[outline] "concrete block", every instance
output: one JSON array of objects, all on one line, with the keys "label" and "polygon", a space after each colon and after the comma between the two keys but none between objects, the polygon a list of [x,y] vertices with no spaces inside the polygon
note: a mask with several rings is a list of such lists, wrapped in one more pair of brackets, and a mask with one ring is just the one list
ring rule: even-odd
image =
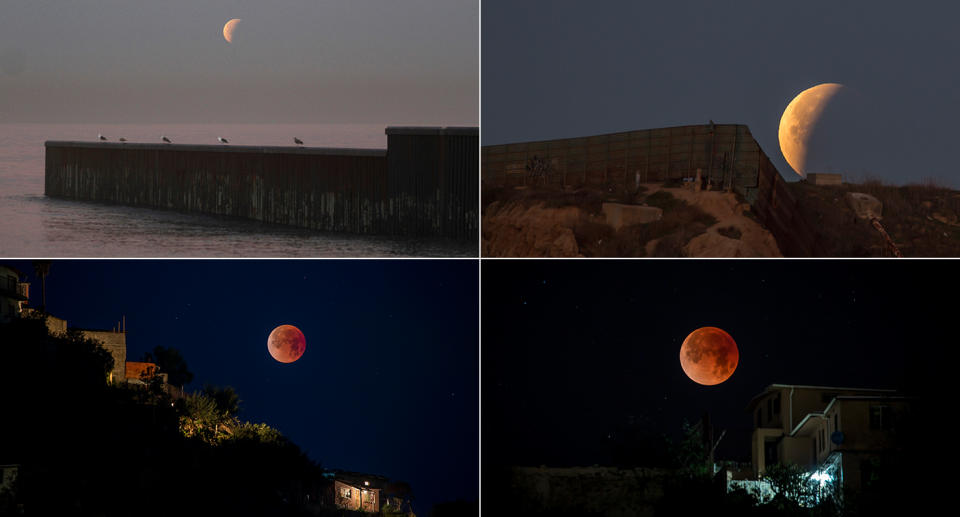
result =
[{"label": "concrete block", "polygon": [[871,219],[875,218],[880,219],[882,215],[882,210],[883,206],[881,201],[871,195],[863,193],[849,192],[846,196],[847,201],[858,217],[864,219]]},{"label": "concrete block", "polygon": [[809,183],[816,185],[831,185],[838,186],[842,184],[842,175],[838,173],[808,173],[806,178]]},{"label": "concrete block", "polygon": [[608,224],[618,231],[621,227],[636,224],[644,224],[662,219],[662,209],[655,207],[614,203],[602,203],[602,211]]}]

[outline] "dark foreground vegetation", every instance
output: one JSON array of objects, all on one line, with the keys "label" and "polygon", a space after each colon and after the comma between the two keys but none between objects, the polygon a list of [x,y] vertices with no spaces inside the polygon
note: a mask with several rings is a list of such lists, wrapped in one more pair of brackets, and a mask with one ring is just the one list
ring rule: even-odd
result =
[{"label": "dark foreground vegetation", "polygon": [[0,515],[102,516],[157,515],[358,515],[318,504],[327,482],[318,464],[307,457],[298,447],[266,424],[242,422],[236,418],[238,399],[232,389],[207,387],[204,392],[173,400],[155,378],[146,386],[107,383],[107,374],[113,366],[111,354],[78,333],[51,335],[41,319],[24,319],[0,326],[0,465],[19,465],[18,476],[12,491],[0,492]]},{"label": "dark foreground vegetation", "polygon": [[845,197],[848,192],[859,192],[873,196],[883,203],[882,225],[905,257],[960,257],[960,192],[929,182],[925,184],[900,186],[886,185],[878,181],[868,181],[861,184],[845,184],[838,186],[817,186],[802,182],[788,184],[797,199],[799,216],[814,228],[827,257],[874,257],[893,256],[879,233],[867,220],[857,218],[849,206]]},{"label": "dark foreground vegetation", "polygon": [[[761,500],[742,489],[727,490],[725,471],[715,474],[707,458],[707,448],[699,429],[685,424],[676,437],[655,436],[640,429],[628,443],[621,443],[614,454],[623,460],[601,474],[596,466],[573,468],[545,483],[541,468],[526,469],[489,463],[483,468],[484,510],[488,515],[561,516],[585,516],[638,515],[653,516],[728,515],[742,517],[790,516],[795,517],[850,517],[888,515],[931,515],[953,497],[949,488],[952,483],[938,458],[931,456],[925,437],[928,427],[937,418],[924,418],[932,408],[921,402],[913,420],[900,426],[901,447],[888,451],[871,461],[871,473],[859,490],[843,489],[836,483],[818,487],[804,468],[791,464],[771,466],[764,476],[777,495]],[[634,473],[641,470],[647,474],[639,476]],[[717,460],[718,464],[731,464]]]}]

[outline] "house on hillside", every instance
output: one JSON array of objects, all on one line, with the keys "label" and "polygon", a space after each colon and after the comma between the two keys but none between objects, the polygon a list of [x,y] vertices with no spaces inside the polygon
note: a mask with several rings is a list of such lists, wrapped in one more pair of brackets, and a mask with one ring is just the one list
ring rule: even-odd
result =
[{"label": "house on hillside", "polygon": [[143,384],[145,379],[148,379],[158,375],[162,379],[164,384],[167,384],[168,374],[159,372],[157,365],[151,362],[139,362],[127,361],[125,368],[125,379],[127,383]]},{"label": "house on hillside", "polygon": [[323,474],[326,478],[333,481],[328,487],[329,492],[326,499],[333,502],[336,507],[342,509],[375,513],[379,513],[381,508],[381,493],[388,478],[376,475],[341,471],[333,471]]},{"label": "house on hillside", "polygon": [[911,412],[914,400],[889,389],[857,388],[772,384],[752,399],[746,409],[752,413],[754,424],[751,450],[753,474],[759,479],[770,465],[791,463],[803,467],[809,474],[809,479],[821,486],[834,482],[846,488],[858,489],[865,486],[881,456],[897,450],[900,445],[897,439],[896,428]]},{"label": "house on hillside", "polygon": [[147,362],[127,361],[127,351],[125,318],[118,322],[113,329],[85,329],[68,326],[67,320],[52,315],[46,312],[29,307],[29,283],[21,281],[25,274],[10,266],[0,265],[0,323],[7,323],[15,319],[26,318],[42,321],[51,335],[67,333],[68,329],[80,332],[84,338],[99,342],[102,348],[111,354],[114,364],[107,377],[109,383],[145,384],[146,379],[155,375],[162,379],[164,390],[173,397],[178,398],[183,396],[180,389],[168,384],[167,373],[161,372],[156,364]]}]

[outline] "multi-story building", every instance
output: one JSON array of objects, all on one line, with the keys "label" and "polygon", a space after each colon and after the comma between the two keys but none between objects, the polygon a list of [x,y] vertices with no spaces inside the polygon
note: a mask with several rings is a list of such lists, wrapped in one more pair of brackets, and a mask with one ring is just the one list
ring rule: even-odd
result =
[{"label": "multi-story building", "polygon": [[846,488],[858,489],[866,484],[879,457],[896,451],[899,447],[895,430],[910,412],[913,400],[889,389],[853,388],[773,384],[752,399],[746,409],[752,413],[754,424],[751,451],[753,474],[759,478],[770,465],[778,463],[799,465],[811,473],[809,478],[822,484],[835,481]]},{"label": "multi-story building", "polygon": [[8,322],[20,316],[24,305],[27,301],[29,297],[29,283],[19,281],[24,276],[20,271],[10,266],[0,265],[0,323]]}]

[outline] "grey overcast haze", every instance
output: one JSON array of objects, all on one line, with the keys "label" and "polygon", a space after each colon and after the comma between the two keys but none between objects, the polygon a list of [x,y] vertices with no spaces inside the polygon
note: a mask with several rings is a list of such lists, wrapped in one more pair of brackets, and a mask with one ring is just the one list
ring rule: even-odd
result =
[{"label": "grey overcast haze", "polygon": [[825,137],[818,166],[823,171],[838,171],[853,179],[870,178],[900,184],[932,180],[960,188],[953,152],[960,134],[960,69],[956,64],[960,49],[960,4],[955,2],[831,1],[798,2],[678,0],[669,2],[536,0],[523,1],[485,0],[482,12],[483,145],[578,136],[709,122],[746,124],[785,179],[797,179],[780,152],[777,134],[780,118],[788,102],[804,89],[829,81],[846,85],[847,94],[826,110],[822,123]]},{"label": "grey overcast haze", "polygon": [[[479,6],[476,0],[210,0],[131,1],[127,0],[3,0],[0,10],[0,122],[253,122],[477,125],[479,105]],[[243,19],[232,44],[223,39],[223,25],[232,18]]]}]

